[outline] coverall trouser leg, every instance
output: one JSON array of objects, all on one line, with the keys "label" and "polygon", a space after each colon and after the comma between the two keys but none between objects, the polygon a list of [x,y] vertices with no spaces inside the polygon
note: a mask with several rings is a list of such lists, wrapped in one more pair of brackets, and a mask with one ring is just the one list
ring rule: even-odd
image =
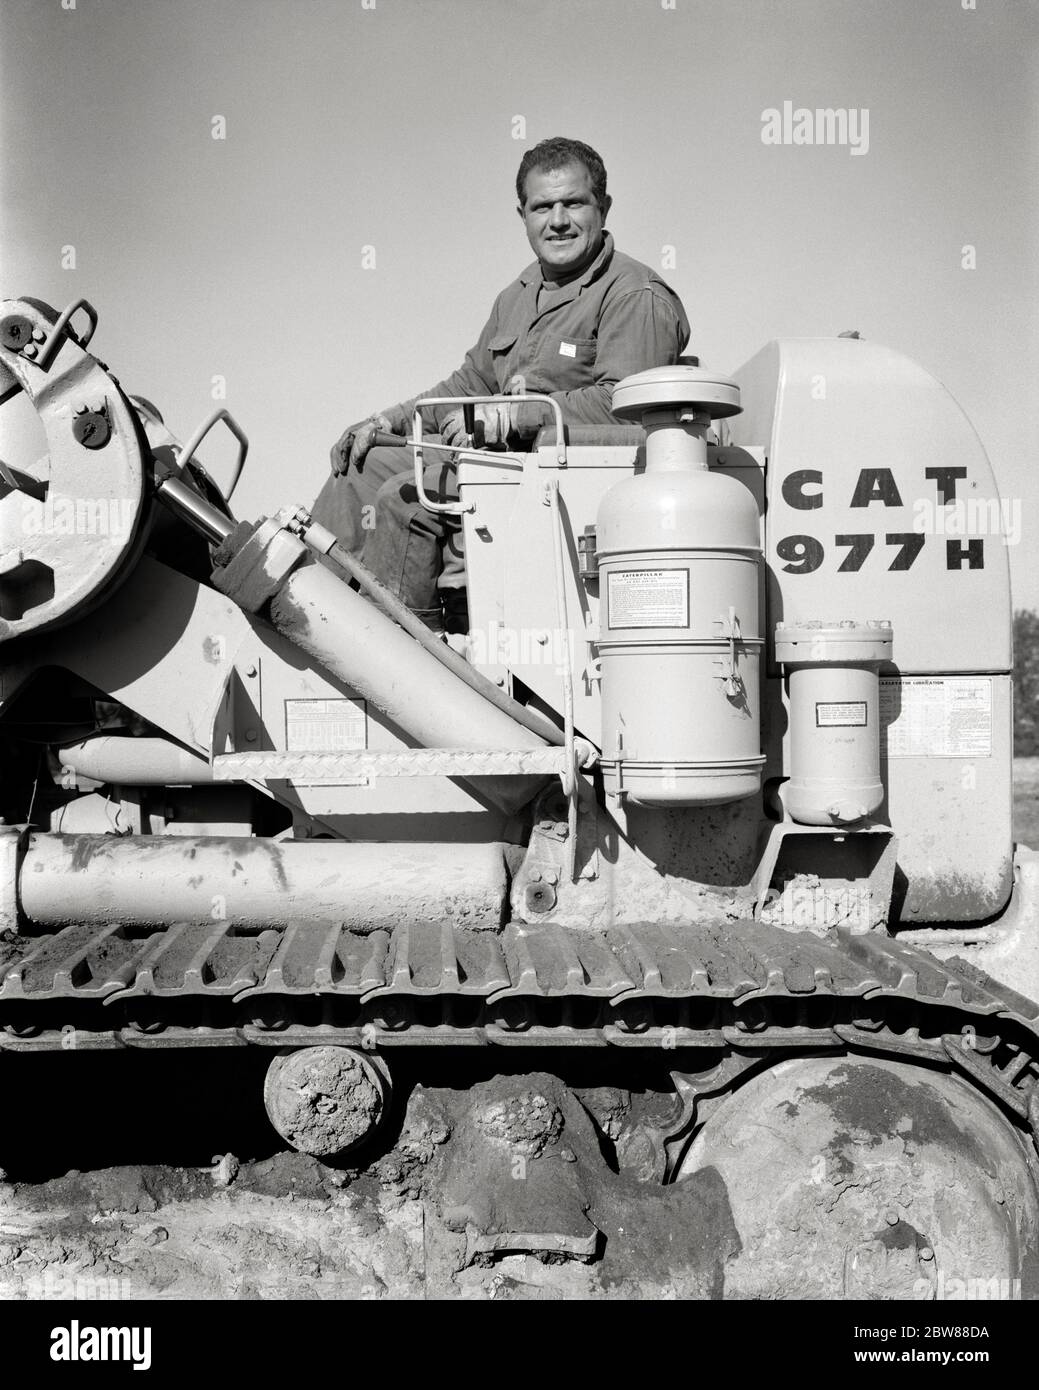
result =
[{"label": "coverall trouser leg", "polygon": [[[401,475],[390,479],[380,488],[376,499],[374,528],[368,531],[361,557],[364,564],[405,604],[431,627],[441,627],[441,602],[438,584],[443,568],[442,550],[445,539],[456,535],[460,528],[458,517],[429,512],[419,500],[413,476]],[[436,502],[458,501],[457,469],[454,463],[440,462],[426,469],[422,478],[426,493]]]},{"label": "coverall trouser leg", "polygon": [[330,474],[311,509],[314,520],[325,526],[337,536],[341,544],[355,557],[359,557],[366,539],[375,526],[376,501],[380,488],[390,479],[404,473],[412,456],[410,450],[399,447],[381,447],[370,450],[361,469],[352,467],[343,475]]}]

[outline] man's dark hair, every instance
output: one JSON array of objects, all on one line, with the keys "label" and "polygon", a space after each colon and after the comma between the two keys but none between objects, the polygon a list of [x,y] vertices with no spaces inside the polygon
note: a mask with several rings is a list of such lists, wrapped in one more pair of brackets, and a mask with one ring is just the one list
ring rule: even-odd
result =
[{"label": "man's dark hair", "polygon": [[599,154],[585,143],[564,137],[551,137],[542,141],[524,153],[517,173],[516,189],[520,207],[525,206],[527,174],[535,170],[555,170],[572,163],[582,163],[589,172],[593,192],[600,209],[604,211],[607,187],[607,176],[605,166]]}]

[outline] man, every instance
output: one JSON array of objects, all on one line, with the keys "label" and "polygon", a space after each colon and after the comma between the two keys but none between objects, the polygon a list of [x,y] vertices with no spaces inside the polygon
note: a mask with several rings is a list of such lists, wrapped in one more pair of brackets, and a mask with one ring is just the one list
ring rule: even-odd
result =
[{"label": "man", "polygon": [[[534,393],[551,394],[559,403],[567,426],[617,424],[611,410],[613,386],[625,375],[676,362],[688,339],[689,326],[678,295],[648,267],[616,251],[604,224],[612,202],[606,191],[606,171],[599,154],[582,142],[555,136],[525,152],[516,179],[518,210],[537,260],[498,296],[480,338],[458,370],[420,396],[467,396]],[[381,411],[345,432],[332,451],[332,475],[315,504],[315,514],[434,630],[458,631],[465,631],[464,570],[459,561],[458,519],[428,512],[418,500],[412,474],[404,474],[412,455],[396,447],[372,447],[377,433],[411,434],[415,397]],[[542,425],[553,421],[552,409],[541,402],[476,408],[480,447],[529,447]],[[433,462],[424,475],[425,490],[437,501],[455,497],[455,467],[448,454],[430,452]],[[442,442],[459,447],[470,445],[461,409],[441,407],[434,422]]]}]

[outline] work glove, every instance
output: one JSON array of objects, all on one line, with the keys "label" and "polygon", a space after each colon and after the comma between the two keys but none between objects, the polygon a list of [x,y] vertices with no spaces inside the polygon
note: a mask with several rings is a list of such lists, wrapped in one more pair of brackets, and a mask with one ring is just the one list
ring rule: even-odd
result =
[{"label": "work glove", "polygon": [[401,421],[390,412],[383,411],[349,427],[331,449],[330,459],[333,475],[343,475],[352,467],[360,471],[363,467],[364,459],[371,448],[376,434],[380,432],[391,433],[399,432]]},{"label": "work glove", "polygon": [[443,416],[440,422],[439,431],[443,443],[456,448],[466,448],[471,447],[472,441],[465,427],[463,411],[460,407],[450,411]]},{"label": "work glove", "polygon": [[506,405],[481,405],[474,407],[474,430],[471,435],[466,429],[462,407],[453,409],[442,417],[439,428],[442,442],[456,448],[481,448],[504,444],[510,429],[509,412],[510,408]]},{"label": "work glove", "polygon": [[480,440],[482,424],[482,447],[506,446],[511,428],[510,406],[504,404],[489,404],[475,407],[475,437]]},{"label": "work glove", "polygon": [[506,448],[518,438],[533,438],[547,418],[551,418],[550,409],[538,403],[499,403],[474,406],[474,431],[471,435],[466,429],[463,407],[455,407],[440,417],[439,432],[443,443],[457,449]]}]

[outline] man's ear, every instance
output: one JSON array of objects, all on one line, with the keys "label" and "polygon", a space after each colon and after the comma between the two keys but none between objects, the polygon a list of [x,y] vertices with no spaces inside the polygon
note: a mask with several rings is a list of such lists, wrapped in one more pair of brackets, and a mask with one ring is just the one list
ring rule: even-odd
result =
[{"label": "man's ear", "polygon": [[608,195],[603,199],[602,212],[602,220],[605,225],[606,218],[612,206],[612,197]]},{"label": "man's ear", "polygon": [[517,205],[516,210],[522,221],[525,219],[525,214],[523,205]]}]

